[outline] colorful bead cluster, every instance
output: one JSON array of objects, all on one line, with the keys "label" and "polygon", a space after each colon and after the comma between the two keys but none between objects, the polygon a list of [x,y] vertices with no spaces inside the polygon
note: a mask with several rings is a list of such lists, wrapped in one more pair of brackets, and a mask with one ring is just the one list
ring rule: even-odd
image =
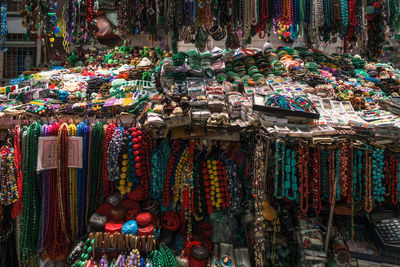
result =
[{"label": "colorful bead cluster", "polygon": [[1,162],[0,169],[0,205],[9,205],[17,201],[19,197],[18,190],[17,186],[16,171],[14,164],[14,149],[7,146],[3,146],[0,151]]}]

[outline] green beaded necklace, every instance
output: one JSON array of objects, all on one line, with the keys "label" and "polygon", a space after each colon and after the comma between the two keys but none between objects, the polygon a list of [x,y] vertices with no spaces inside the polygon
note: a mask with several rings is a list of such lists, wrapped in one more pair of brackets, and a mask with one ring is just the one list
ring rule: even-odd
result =
[{"label": "green beaded necklace", "polygon": [[40,136],[41,126],[37,121],[28,127],[25,151],[23,179],[23,214],[22,221],[21,242],[20,246],[22,255],[21,256],[23,262],[26,263],[37,253],[40,239],[41,220],[40,205],[40,199],[36,189],[38,188],[36,167],[36,163],[38,146],[38,137]]},{"label": "green beaded necklace", "polygon": [[87,207],[88,205],[87,218],[88,218],[93,214],[95,210],[99,203],[100,197],[101,188],[101,183],[100,183],[102,175],[101,173],[103,160],[102,159],[103,151],[102,153],[103,143],[103,126],[101,122],[96,122],[92,127],[90,136],[89,161],[89,173],[88,175],[89,179],[88,183],[89,187],[88,186],[89,193]]}]

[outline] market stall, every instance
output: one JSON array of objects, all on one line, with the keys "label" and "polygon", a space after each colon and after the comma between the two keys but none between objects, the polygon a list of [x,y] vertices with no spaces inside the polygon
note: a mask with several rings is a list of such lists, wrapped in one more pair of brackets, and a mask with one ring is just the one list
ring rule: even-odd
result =
[{"label": "market stall", "polygon": [[[220,1],[77,1],[28,1],[23,12],[29,36],[42,38],[45,43],[43,65],[16,78],[0,89],[0,249],[0,266],[39,266],[44,263],[65,266],[347,266],[366,262],[395,265],[400,263],[400,225],[398,211],[400,182],[399,115],[400,71],[395,64],[384,60],[387,43],[396,48],[398,29],[398,2],[330,1],[244,1],[240,0]],[[326,54],[315,48],[340,38],[344,53]],[[134,45],[138,35],[147,36],[153,47]],[[276,32],[285,45],[278,46],[266,40]],[[107,39],[119,44],[105,50],[99,43]],[[178,49],[180,40],[195,45],[189,49]],[[258,46],[252,45],[251,40],[267,38]],[[209,48],[211,39],[218,44]]]}]

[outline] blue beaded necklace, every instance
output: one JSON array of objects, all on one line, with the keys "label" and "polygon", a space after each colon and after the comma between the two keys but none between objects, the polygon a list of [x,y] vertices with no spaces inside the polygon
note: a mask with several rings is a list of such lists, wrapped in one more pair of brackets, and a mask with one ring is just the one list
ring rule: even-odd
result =
[{"label": "blue beaded necklace", "polygon": [[241,202],[241,197],[242,185],[239,178],[237,171],[237,165],[235,161],[233,160],[229,160],[223,153],[222,158],[222,159],[224,163],[227,174],[228,182],[228,187],[230,199],[230,204],[228,209],[230,214],[233,215],[237,214],[240,212]]},{"label": "blue beaded necklace", "polygon": [[90,125],[82,121],[77,128],[77,136],[82,137],[83,155],[83,168],[78,170],[78,217],[78,230],[79,236],[83,235],[86,231],[86,222],[85,218],[86,210],[86,201],[87,183],[88,157],[89,143],[89,139]]},{"label": "blue beaded necklace", "polygon": [[358,150],[357,153],[357,165],[356,170],[357,168],[356,178],[355,178],[356,180],[358,176],[358,190],[359,190],[358,195],[355,196],[356,201],[361,201],[362,197],[363,190],[362,183],[363,164],[363,160],[364,158],[363,154],[364,154],[362,150]]},{"label": "blue beaded necklace", "polygon": [[336,188],[336,200],[340,200],[340,196],[341,190],[340,192],[339,171],[339,163],[340,165],[339,156],[339,150],[336,150],[335,157],[335,170]]},{"label": "blue beaded necklace", "polygon": [[2,4],[1,5],[1,22],[0,35],[2,44],[1,48],[1,52],[5,53],[8,50],[6,46],[6,39],[8,31],[7,24],[7,5],[5,0],[4,0]]}]

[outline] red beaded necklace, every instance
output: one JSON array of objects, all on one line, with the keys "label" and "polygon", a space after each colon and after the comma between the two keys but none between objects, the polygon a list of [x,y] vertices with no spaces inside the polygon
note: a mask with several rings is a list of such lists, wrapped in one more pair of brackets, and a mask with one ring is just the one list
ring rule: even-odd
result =
[{"label": "red beaded necklace", "polygon": [[[17,184],[18,196],[22,196],[22,188],[23,184],[21,168],[21,160],[20,139],[20,126],[16,126],[14,130],[14,157],[16,172],[17,180]],[[19,198],[13,205],[11,216],[14,219],[21,214],[23,209],[22,202],[22,197],[20,197]]]},{"label": "red beaded necklace", "polygon": [[171,150],[171,154],[170,158],[168,162],[168,166],[163,192],[163,201],[164,207],[168,207],[171,199],[170,190],[170,181],[176,159],[179,153],[180,147],[179,140],[175,140]]},{"label": "red beaded necklace", "polygon": [[142,177],[140,185],[144,188],[145,196],[147,198],[149,194],[150,188],[150,162],[151,152],[153,147],[153,143],[152,139],[149,134],[145,133],[141,134],[138,138],[142,145],[140,146],[142,147],[141,152],[142,152],[141,171]]},{"label": "red beaded necklace", "polygon": [[313,177],[311,187],[312,187],[313,197],[313,208],[317,215],[320,213],[321,209],[321,158],[321,154],[320,145],[316,145],[318,146],[314,149],[313,156],[313,163],[312,161],[313,167]]},{"label": "red beaded necklace", "polygon": [[337,192],[336,188],[337,186],[337,182],[335,170],[335,151],[334,149],[330,149],[329,152],[328,161],[330,166],[329,167],[329,192],[330,190],[329,197],[329,202],[331,206],[334,206],[336,201],[336,196]]},{"label": "red beaded necklace", "polygon": [[68,159],[68,125],[65,123],[60,126],[58,134],[57,144],[58,152],[58,169],[57,167],[58,189],[59,200],[58,202],[61,215],[61,227],[63,231],[67,237],[67,240],[71,240],[70,232],[71,233],[69,201],[70,197],[69,191],[69,182]]},{"label": "red beaded necklace", "polygon": [[226,170],[221,160],[219,160],[217,161],[218,171],[219,182],[220,188],[220,192],[222,200],[221,207],[224,208],[228,207],[230,202],[230,197],[228,187],[227,175]]},{"label": "red beaded necklace", "polygon": [[365,159],[366,165],[366,175],[365,194],[365,212],[366,210],[369,214],[371,212],[373,207],[372,202],[372,187],[371,176],[372,170],[371,157],[369,157],[369,153],[370,152],[366,151],[366,161]]},{"label": "red beaded necklace", "polygon": [[[67,235],[63,227],[59,227],[64,225],[62,221],[62,211],[60,207],[61,198],[58,190],[59,190],[58,167],[57,170],[50,170],[49,173],[49,202],[48,206],[49,210],[48,223],[49,224],[48,231],[45,236],[45,240],[44,244],[46,251],[52,259],[64,259],[69,250]],[[60,123],[54,123],[51,128],[50,135],[57,136],[60,128]],[[60,163],[60,153],[57,153],[57,159]]]},{"label": "red beaded necklace", "polygon": [[391,200],[394,206],[398,204],[398,170],[397,172],[398,161],[395,157],[393,153],[389,152],[385,159],[385,181],[386,187],[388,190],[386,192],[386,197],[391,197]]},{"label": "red beaded necklace", "polygon": [[348,172],[349,166],[348,168],[349,160],[349,147],[346,143],[342,143],[339,150],[339,162],[340,166],[339,175],[339,180],[340,192],[341,196],[346,197],[348,197],[349,189],[349,179]]}]

